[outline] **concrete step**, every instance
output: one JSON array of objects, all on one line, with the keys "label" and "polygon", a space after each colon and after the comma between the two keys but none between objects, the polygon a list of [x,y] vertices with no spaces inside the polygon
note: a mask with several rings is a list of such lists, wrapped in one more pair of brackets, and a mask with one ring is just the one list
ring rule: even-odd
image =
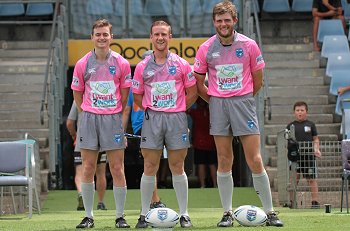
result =
[{"label": "concrete step", "polygon": [[[320,140],[323,141],[338,141],[339,139],[338,135],[336,134],[320,134],[318,135]],[[266,144],[269,145],[276,145],[277,135],[273,135],[274,134],[270,135],[267,135],[266,138]]]},{"label": "concrete step", "polygon": [[263,45],[263,49],[264,53],[282,53],[282,52],[290,54],[291,53],[297,54],[308,53],[313,53],[313,47],[311,43],[308,43],[304,44],[271,44]]},{"label": "concrete step", "polygon": [[265,75],[269,77],[273,77],[288,76],[291,78],[304,76],[311,77],[321,77],[325,76],[325,69],[323,68],[300,68],[294,69],[296,68],[291,68],[285,67],[287,68],[266,68],[265,71]]},{"label": "concrete step", "polygon": [[266,76],[265,79],[268,78],[267,80],[269,85],[269,87],[276,86],[286,87],[293,86],[313,86],[318,85],[316,86],[323,85],[324,85],[324,79],[322,76],[312,77],[305,77],[307,76],[299,77],[295,77],[291,78],[288,76],[280,76],[276,77]]},{"label": "concrete step", "polygon": [[264,45],[271,44],[292,44],[290,43],[297,44],[308,44],[312,43],[312,36],[310,35],[302,35],[298,36],[296,35],[292,37],[288,36],[273,37],[269,36],[263,36],[262,39]]},{"label": "concrete step", "polygon": [[12,73],[19,74],[41,74],[45,73],[46,63],[46,61],[25,61],[27,62],[19,61],[4,61],[0,63],[0,73],[7,74],[14,74]]},{"label": "concrete step", "polygon": [[[272,113],[271,121],[266,118],[265,121],[266,126],[270,124],[287,124],[294,120],[295,118],[293,114],[288,115],[286,114],[276,114]],[[309,114],[308,117],[311,121],[313,121],[316,125],[321,124],[328,124],[333,123],[333,114]]]},{"label": "concrete step", "polygon": [[311,61],[318,60],[319,60],[320,56],[320,53],[318,52],[312,52],[308,51],[302,52],[297,52],[289,51],[287,52],[282,50],[280,51],[277,50],[277,47],[276,50],[273,51],[268,53],[264,53],[263,56],[266,63],[268,63],[271,61],[278,61],[282,60],[286,61],[295,60],[303,60],[308,61],[313,60]]},{"label": "concrete step", "polygon": [[17,99],[11,100],[12,101],[2,102],[0,105],[0,111],[4,111],[2,110],[9,111],[7,110],[12,111],[20,108],[22,110],[30,109],[34,109],[39,110],[41,106],[41,101],[39,97],[38,96],[37,100],[21,100],[17,101]]},{"label": "concrete step", "polygon": [[0,83],[0,92],[3,93],[8,93],[27,92],[42,92],[43,90],[43,85],[42,83],[34,84],[24,83],[20,84],[6,83]]},{"label": "concrete step", "polygon": [[270,86],[269,89],[269,96],[272,97],[276,97],[281,96],[286,97],[290,97],[302,95],[304,96],[307,95],[308,97],[312,95],[327,95],[328,97],[329,90],[329,86],[319,85],[312,86],[308,85],[304,86]]},{"label": "concrete step", "polygon": [[24,84],[23,83],[25,82],[27,84],[43,84],[45,77],[43,73],[35,74],[29,74],[25,73],[19,74],[14,73],[6,74],[0,73],[0,79],[1,83]]},{"label": "concrete step", "polygon": [[292,97],[278,96],[270,97],[271,99],[271,105],[288,105],[291,107],[293,106],[295,102],[300,101],[304,101],[308,104],[312,105],[321,105],[319,106],[327,105],[329,102],[328,95],[317,95],[309,96],[302,95],[298,96],[290,96]]},{"label": "concrete step", "polygon": [[[339,134],[340,130],[340,123],[325,123],[327,124],[316,123],[316,126],[318,134]],[[280,124],[266,124],[264,127],[266,136],[267,135],[277,135],[277,133],[285,129],[288,123],[294,120],[292,119],[293,120],[289,120],[289,122]]]},{"label": "concrete step", "polygon": [[2,59],[17,58],[21,59],[22,58],[40,58],[46,60],[48,56],[48,49],[9,49],[3,50],[5,49],[0,49],[0,58]]},{"label": "concrete step", "polygon": [[18,102],[19,101],[25,101],[27,102],[32,100],[36,101],[41,100],[42,96],[42,92],[20,92],[4,93],[0,92],[0,97],[2,100],[11,101],[13,100]]},{"label": "concrete step", "polygon": [[[328,105],[321,105],[323,106],[317,105],[308,105],[308,113],[311,114],[331,114],[335,112],[335,105],[330,104]],[[271,111],[272,109],[272,114],[276,113],[281,114],[294,114],[293,108],[293,104],[291,105],[272,105]]]},{"label": "concrete step", "polygon": [[266,68],[293,68],[297,69],[308,68],[318,68],[320,64],[318,60],[281,60],[277,61],[272,61],[266,62]]},{"label": "concrete step", "polygon": [[32,136],[41,138],[48,137],[49,133],[49,129],[47,128],[36,128],[32,129],[0,129],[0,139],[17,139],[27,132],[29,132]]},{"label": "concrete step", "polygon": [[4,41],[0,41],[1,48],[6,51],[6,50],[21,49],[19,50],[34,49],[48,49],[49,47],[49,41],[6,41],[2,40]]},{"label": "concrete step", "polygon": [[36,113],[35,116],[35,118],[31,118],[31,120],[27,119],[29,118],[21,119],[19,118],[3,119],[0,118],[0,129],[9,129],[7,128],[16,129],[23,129],[44,128],[48,128],[48,118],[46,118],[44,119],[44,123],[45,124],[41,125],[40,118],[38,115],[38,113]]},{"label": "concrete step", "polygon": [[[309,17],[311,19],[297,20],[283,19],[279,18],[276,21],[276,17],[275,17],[268,19],[261,18],[260,22],[261,32],[261,36],[264,38],[268,37],[273,38],[277,38],[282,37],[289,38],[293,39],[295,36],[300,37],[310,37],[312,32],[312,20],[310,14]],[[287,18],[290,15],[286,15]],[[292,42],[288,42],[286,43],[290,43]]]}]

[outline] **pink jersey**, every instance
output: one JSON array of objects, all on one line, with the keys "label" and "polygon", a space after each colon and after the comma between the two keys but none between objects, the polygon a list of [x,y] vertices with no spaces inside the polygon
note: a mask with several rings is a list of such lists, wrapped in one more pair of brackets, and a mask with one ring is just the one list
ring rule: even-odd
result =
[{"label": "pink jersey", "polygon": [[78,61],[75,66],[72,80],[71,89],[75,91],[84,92],[83,98],[83,102],[81,106],[82,110],[97,114],[115,114],[122,111],[122,106],[120,88],[129,88],[131,85],[131,71],[129,62],[119,54],[111,50],[108,55],[107,60],[102,62],[97,60],[93,50]]},{"label": "pink jersey", "polygon": [[205,75],[208,71],[208,95],[219,97],[228,97],[245,95],[253,92],[253,79],[251,73],[259,70],[265,67],[265,63],[260,50],[255,41],[241,34],[236,32],[234,38],[233,45],[225,46],[221,44],[219,39],[216,34],[202,44],[197,52],[195,60],[194,69],[196,73]]},{"label": "pink jersey", "polygon": [[155,111],[174,112],[182,112],[186,111],[186,102],[185,89],[195,85],[196,81],[191,68],[188,62],[177,55],[170,52],[168,54],[167,61],[163,64],[157,64],[154,60],[154,55],[152,54],[146,57],[144,60],[137,64],[133,79],[132,92],[136,94],[143,94],[142,104],[145,109],[149,108]]}]

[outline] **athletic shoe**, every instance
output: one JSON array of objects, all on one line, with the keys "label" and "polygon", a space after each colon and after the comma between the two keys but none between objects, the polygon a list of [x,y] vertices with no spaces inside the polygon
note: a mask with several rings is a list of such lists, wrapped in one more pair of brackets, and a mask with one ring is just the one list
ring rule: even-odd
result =
[{"label": "athletic shoe", "polygon": [[320,207],[320,203],[317,201],[312,201],[312,203],[311,208],[314,209],[319,209]]},{"label": "athletic shoe", "polygon": [[84,209],[83,199],[81,194],[79,194],[78,197],[78,202],[77,211],[81,211],[86,209]]},{"label": "athletic shoe", "polygon": [[283,226],[283,222],[279,219],[275,211],[274,211],[267,213],[267,219],[266,226],[272,226],[281,227]]},{"label": "athletic shoe", "polygon": [[116,228],[130,228],[130,225],[128,225],[125,219],[123,218],[125,217],[120,217],[115,220],[115,224]]},{"label": "athletic shoe", "polygon": [[180,224],[182,228],[191,228],[193,226],[189,217],[185,215],[182,215],[180,218]]},{"label": "athletic shoe", "polygon": [[93,228],[94,226],[94,220],[92,218],[86,217],[81,221],[81,223],[75,227],[78,228]]},{"label": "athletic shoe", "polygon": [[97,210],[107,210],[107,209],[104,203],[103,202],[99,202],[97,206]]},{"label": "athletic shoe", "polygon": [[166,206],[163,202],[159,201],[160,202],[154,202],[150,204],[150,209],[159,208],[165,208]]},{"label": "athletic shoe", "polygon": [[140,215],[140,216],[136,225],[135,228],[147,228],[148,226],[147,222],[145,221],[145,217],[144,215]]},{"label": "athletic shoe", "polygon": [[232,212],[231,210],[229,211],[224,213],[222,218],[220,222],[218,223],[217,224],[218,227],[232,227],[233,225],[233,219]]}]

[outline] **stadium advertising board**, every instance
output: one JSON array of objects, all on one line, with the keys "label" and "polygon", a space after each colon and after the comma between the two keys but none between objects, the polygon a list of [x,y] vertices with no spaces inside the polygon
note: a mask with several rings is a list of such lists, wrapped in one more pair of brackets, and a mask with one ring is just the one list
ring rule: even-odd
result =
[{"label": "stadium advertising board", "polygon": [[[111,49],[117,52],[129,61],[131,65],[136,65],[141,59],[143,53],[148,50],[152,48],[152,44],[149,39],[114,39],[111,45]],[[170,43],[170,50],[186,60],[191,64],[193,64],[195,55],[198,48],[207,38],[173,38]],[[93,48],[93,43],[89,40],[68,40],[68,60],[69,66],[74,66],[77,61]]]}]

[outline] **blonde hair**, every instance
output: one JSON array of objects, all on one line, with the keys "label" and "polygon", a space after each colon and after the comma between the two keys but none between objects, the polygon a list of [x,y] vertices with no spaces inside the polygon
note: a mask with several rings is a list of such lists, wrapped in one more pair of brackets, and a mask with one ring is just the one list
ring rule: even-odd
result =
[{"label": "blonde hair", "polygon": [[214,6],[212,16],[214,21],[216,15],[221,15],[227,13],[229,13],[232,17],[232,19],[236,19],[237,17],[237,10],[235,6],[231,1],[225,0],[225,1],[218,3]]}]

